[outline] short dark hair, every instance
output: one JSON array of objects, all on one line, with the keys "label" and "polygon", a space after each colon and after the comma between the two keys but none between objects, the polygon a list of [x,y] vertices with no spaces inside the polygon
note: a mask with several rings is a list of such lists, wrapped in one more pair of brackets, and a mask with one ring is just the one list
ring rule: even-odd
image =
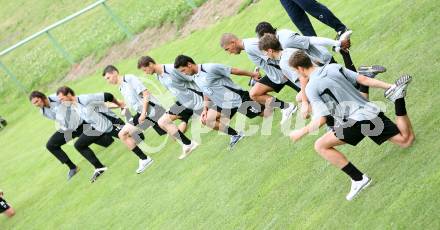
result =
[{"label": "short dark hair", "polygon": [[175,60],[174,64],[174,68],[176,68],[188,66],[188,62],[189,63],[195,64],[194,60],[190,57],[185,55],[178,55]]},{"label": "short dark hair", "polygon": [[149,56],[144,56],[140,57],[138,61],[137,68],[139,69],[143,67],[147,67],[151,64],[150,63],[156,64],[155,60]]},{"label": "short dark hair", "polygon": [[57,95],[61,94],[67,96],[65,95],[72,94],[70,95],[75,96],[75,94],[73,90],[74,89],[69,88],[71,87],[65,86],[61,86],[63,87],[58,88],[56,92]]},{"label": "short dark hair", "polygon": [[276,34],[276,30],[278,29],[274,28],[269,22],[262,21],[264,22],[261,22],[256,26],[255,31],[257,35],[259,38],[263,37],[263,35],[267,33],[272,34]]},{"label": "short dark hair", "polygon": [[102,75],[103,76],[105,76],[105,74],[114,72],[115,71],[119,73],[119,71],[115,66],[111,65],[107,65],[104,69]]},{"label": "short dark hair", "polygon": [[29,98],[30,102],[33,98],[38,98],[43,99],[43,100],[47,98],[47,96],[43,93],[39,91],[38,91],[34,90],[36,91],[32,91],[29,96]]},{"label": "short dark hair", "polygon": [[258,42],[259,48],[260,50],[267,51],[268,49],[272,49],[277,51],[281,51],[282,49],[282,47],[278,39],[275,35],[271,34],[265,34],[264,36],[259,39],[259,44]]},{"label": "short dark hair", "polygon": [[294,68],[301,67],[305,68],[309,68],[313,66],[312,62],[310,58],[304,51],[300,50],[301,51],[297,51],[293,54],[291,56],[289,59],[289,65]]}]

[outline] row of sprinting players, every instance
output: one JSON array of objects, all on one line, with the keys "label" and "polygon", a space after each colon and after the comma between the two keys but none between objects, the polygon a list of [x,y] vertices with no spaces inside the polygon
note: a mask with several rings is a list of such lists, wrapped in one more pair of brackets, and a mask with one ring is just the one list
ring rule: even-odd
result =
[{"label": "row of sprinting players", "polygon": [[[334,147],[345,144],[357,145],[366,135],[379,145],[388,140],[403,147],[409,147],[415,138],[406,112],[404,96],[411,77],[407,75],[402,76],[393,85],[373,78],[379,73],[386,71],[383,66],[363,66],[356,70],[349,54],[351,30],[340,31],[336,40],[326,38],[302,36],[290,30],[276,30],[270,23],[262,22],[257,25],[256,30],[258,38],[242,39],[233,34],[228,33],[223,35],[220,42],[223,49],[232,54],[239,54],[244,51],[251,61],[266,73],[261,79],[259,71],[249,71],[214,63],[198,64],[190,57],[183,55],[176,56],[174,64],[160,64],[148,56],[140,57],[137,67],[147,74],[155,74],[157,78],[176,98],[176,102],[167,112],[136,76],[120,74],[117,68],[111,65],[104,68],[103,75],[108,84],[118,85],[124,101],[117,100],[111,93],[76,95],[72,89],[64,86],[58,89],[56,95],[47,96],[37,91],[32,92],[30,99],[34,105],[40,107],[43,115],[58,122],[61,128],[48,140],[47,149],[69,168],[68,179],[72,178],[80,169],[71,162],[61,146],[74,137],[79,137],[74,146],[95,168],[91,181],[93,182],[107,170],[89,147],[93,143],[107,147],[113,142],[113,137],[120,138],[128,148],[139,157],[139,166],[136,172],[141,174],[153,161],[137,146],[143,139],[142,131],[151,127],[160,135],[168,134],[177,140],[182,146],[182,153],[179,159],[187,157],[199,145],[184,135],[189,119],[195,114],[200,116],[201,123],[213,129],[226,133],[231,137],[230,148],[234,146],[245,136],[228,125],[229,121],[238,111],[250,118],[267,115],[272,108],[281,108],[282,118],[281,123],[287,122],[298,107],[293,103],[288,103],[268,94],[273,91],[278,92],[286,85],[298,92],[296,99],[301,105],[301,115],[305,118],[313,112],[312,120],[307,126],[291,132],[290,137],[294,141],[326,124],[330,127],[329,131],[316,141],[315,149],[324,158],[347,174],[352,179],[352,186],[346,198],[350,200],[371,183],[371,179],[360,171],[351,163]],[[396,111],[396,124],[386,117],[378,106],[368,101],[368,87],[385,89],[385,97],[394,102]],[[128,107],[137,113],[126,124],[105,106],[104,102],[109,102],[122,109],[125,114],[129,115]],[[256,81],[248,93],[232,81],[231,74],[250,77]],[[332,56],[324,46],[334,47],[343,55],[346,68],[336,63]],[[173,123],[178,119],[183,120],[182,124],[177,126]],[[372,130],[365,130],[364,125],[369,125]]]}]

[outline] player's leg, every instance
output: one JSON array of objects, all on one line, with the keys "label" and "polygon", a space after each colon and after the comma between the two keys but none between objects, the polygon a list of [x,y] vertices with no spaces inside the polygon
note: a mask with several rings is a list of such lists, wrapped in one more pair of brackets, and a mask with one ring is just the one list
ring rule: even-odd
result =
[{"label": "player's leg", "polygon": [[304,36],[317,36],[315,31],[307,15],[303,9],[293,0],[280,0],[281,3],[291,20],[296,26],[299,30]]},{"label": "player's leg", "polygon": [[320,3],[315,0],[292,0],[296,3],[305,11],[314,17],[318,20],[330,27],[334,29],[336,32],[345,31],[347,27],[324,5]]},{"label": "player's leg", "polygon": [[[266,104],[267,101],[271,101],[274,100],[274,97],[268,94],[270,92],[275,91],[271,87],[267,85],[260,82],[258,82],[250,89],[249,93],[252,100],[257,101],[257,102],[262,104]],[[275,98],[275,99],[279,101],[280,105],[284,107],[285,102],[282,101]]]},{"label": "player's leg", "polygon": [[192,114],[190,111],[188,114],[187,110],[190,110],[178,103],[175,103],[171,108],[158,119],[158,125],[164,130],[172,137],[174,138],[184,145],[189,145],[191,144],[191,140],[186,137],[173,122],[178,119],[182,119],[185,116],[184,120],[187,120],[189,115],[190,117]]},{"label": "player's leg", "polygon": [[412,125],[407,113],[405,100],[407,87],[411,80],[411,77],[407,75],[404,75],[395,82],[396,86],[385,93],[387,98],[394,102],[395,106],[396,121],[396,125],[400,133],[392,137],[388,140],[404,148],[410,147],[415,139],[415,135],[413,131]]},{"label": "player's leg", "polygon": [[104,166],[96,156],[94,152],[88,147],[92,144],[102,136],[98,135],[94,136],[91,135],[89,136],[83,133],[84,134],[81,134],[77,140],[74,145],[75,149],[88,161],[94,166],[95,170],[93,175],[92,176],[91,181],[92,183],[101,175],[108,169]]},{"label": "player's leg", "polygon": [[62,146],[68,142],[72,137],[67,134],[57,131],[49,138],[49,139],[47,143],[46,142],[46,147],[61,163],[66,165],[69,169],[68,176],[67,174],[67,179],[70,180],[79,170],[79,169],[70,159],[65,152],[61,147]]},{"label": "player's leg", "polygon": [[260,81],[255,84],[251,89],[249,93],[251,99],[261,104],[264,104],[266,109],[265,114],[270,114],[269,110],[273,108],[281,108],[282,118],[280,123],[283,123],[289,119],[296,110],[298,108],[294,104],[282,101],[277,98],[270,95],[267,93],[274,91],[278,93],[285,85],[285,83],[279,84],[273,82],[266,76],[262,78],[261,77]]},{"label": "player's leg", "polygon": [[185,133],[187,130],[188,126],[188,122],[184,121],[183,121],[178,125],[178,129],[183,133]]},{"label": "player's leg", "polygon": [[[335,166],[340,169],[350,177],[352,181],[351,189],[349,193],[347,194],[346,199],[351,200],[364,188],[372,181],[359,170],[350,162],[347,159],[341,152],[335,149],[335,147],[345,144],[345,142],[335,136],[335,132],[329,131],[320,138],[315,142],[315,149],[322,157]],[[347,132],[343,135],[349,135]],[[356,142],[360,141],[359,139],[354,141]],[[350,138],[349,136],[345,138]]]},{"label": "player's leg", "polygon": [[138,134],[139,132],[139,128],[131,124],[127,123],[120,129],[113,127],[113,128],[110,132],[105,134],[105,135],[112,136],[118,138],[125,144],[127,148],[135,154],[139,159],[139,166],[137,170],[136,169],[136,173],[142,173],[152,162],[153,164],[153,160],[150,158],[137,146],[138,142],[133,136]]},{"label": "player's leg", "polygon": [[243,138],[243,135],[238,132],[233,128],[229,126],[229,124],[231,117],[238,111],[234,109],[233,110],[223,109],[217,107],[215,108],[210,108],[208,111],[207,115],[207,119],[205,125],[215,130],[217,130],[229,135],[231,139],[230,142],[229,147],[230,149]]},{"label": "player's leg", "polygon": [[[220,111],[216,111],[218,110],[214,108],[211,108],[207,110],[206,121],[204,124],[208,127],[212,129],[224,132],[226,125],[221,125],[221,120],[220,122],[221,115]],[[222,127],[222,129],[219,128]],[[233,130],[232,127],[231,129]],[[225,133],[227,133],[226,131]]]},{"label": "player's leg", "polygon": [[337,138],[333,132],[329,131],[317,140],[314,145],[315,149],[320,155],[322,157],[329,162],[338,168],[341,169],[349,163],[349,162],[343,154],[334,148],[334,147],[345,144],[346,143]]},{"label": "player's leg", "polygon": [[187,157],[198,145],[199,144],[193,141],[192,141],[181,131],[179,129],[173,122],[174,121],[182,117],[173,113],[181,114],[179,113],[185,109],[181,107],[181,111],[180,112],[171,110],[167,113],[163,114],[161,118],[159,118],[158,123],[160,127],[164,130],[172,137],[178,141],[182,146],[182,153],[179,157],[179,159],[183,159]]},{"label": "player's leg", "polygon": [[244,115],[251,119],[252,119],[258,116],[263,117],[264,117],[265,113],[264,114],[265,106],[265,105],[252,100],[249,95],[249,91],[243,91],[239,93],[242,99],[242,103],[238,111],[239,112]]}]

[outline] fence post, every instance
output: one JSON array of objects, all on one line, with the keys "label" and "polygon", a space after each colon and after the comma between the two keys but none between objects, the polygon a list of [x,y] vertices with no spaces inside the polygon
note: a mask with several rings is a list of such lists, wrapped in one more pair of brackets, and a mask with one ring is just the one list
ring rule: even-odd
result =
[{"label": "fence post", "polygon": [[21,91],[25,94],[27,94],[27,90],[25,86],[21,83],[11,71],[0,61],[0,67],[13,81]]},{"label": "fence post", "polygon": [[73,65],[75,63],[73,58],[71,56],[61,45],[51,34],[49,31],[46,31],[46,34],[48,37],[53,46],[56,48],[59,53],[63,55],[63,56],[69,63]]},{"label": "fence post", "polygon": [[102,5],[106,11],[121,30],[125,33],[128,38],[132,38],[133,36],[133,35],[128,29],[124,23],[116,16],[108,5],[104,2],[101,2]]}]

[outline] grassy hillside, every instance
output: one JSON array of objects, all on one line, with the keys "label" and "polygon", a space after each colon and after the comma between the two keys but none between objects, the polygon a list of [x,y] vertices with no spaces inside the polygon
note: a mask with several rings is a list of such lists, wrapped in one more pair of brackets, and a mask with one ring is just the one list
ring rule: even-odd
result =
[{"label": "grassy hillside", "polygon": [[[345,175],[319,157],[312,148],[317,136],[310,136],[295,145],[281,133],[279,125],[280,113],[276,111],[271,134],[258,132],[239,143],[234,151],[227,151],[228,137],[211,132],[202,136],[202,145],[185,161],[176,160],[181,150],[176,143],[169,141],[164,149],[151,155],[156,162],[143,175],[136,175],[137,160],[119,141],[107,149],[95,147],[98,156],[110,169],[94,185],[88,182],[93,168],[69,145],[65,149],[82,170],[70,183],[65,181],[66,167],[61,165],[44,148],[47,139],[55,129],[53,123],[44,119],[24,98],[14,104],[10,103],[0,107],[0,114],[8,118],[10,126],[0,132],[0,185],[6,193],[6,199],[17,208],[17,216],[9,221],[0,216],[0,229],[96,229],[100,228],[131,229],[354,229],[440,229],[438,192],[440,188],[440,164],[438,136],[440,124],[438,117],[440,96],[436,92],[440,84],[438,80],[440,46],[437,41],[435,26],[440,23],[440,17],[435,13],[440,3],[426,0],[390,1],[335,1],[323,0],[354,32],[352,54],[356,64],[380,63],[389,69],[380,78],[391,82],[403,73],[412,74],[415,78],[408,91],[407,107],[418,139],[412,148],[404,150],[387,143],[379,147],[367,139],[356,147],[345,146],[340,148],[361,169],[373,178],[374,184],[352,202],[344,201],[350,185]],[[171,62],[177,54],[184,53],[193,56],[197,62],[218,62],[249,69],[253,68],[245,55],[229,56],[217,45],[222,32],[233,32],[246,37],[253,36],[254,27],[259,21],[268,20],[280,28],[295,28],[277,1],[262,0],[236,16],[229,18],[210,28],[196,32],[186,38],[146,52],[165,64]],[[118,95],[117,89],[106,86],[102,78],[97,74],[70,84],[78,93],[110,91]],[[371,99],[384,102],[390,118],[394,118],[394,106],[383,98],[383,91],[371,90]],[[116,63],[122,72],[141,74],[135,67],[136,59]],[[333,37],[335,32],[313,20],[320,36]],[[148,130],[146,143],[159,146],[163,140]],[[291,89],[284,89],[279,97],[292,101],[295,95]],[[262,124],[261,118],[246,121],[246,127]],[[161,93],[163,89],[148,84],[155,93]],[[245,87],[246,80],[237,78],[237,82]],[[232,121],[233,126],[244,125],[237,120]],[[199,126],[199,122],[192,122],[193,126]]]},{"label": "grassy hillside", "polygon": [[[25,38],[95,2],[91,0],[72,1],[34,0],[5,1],[0,0],[0,50],[4,50]],[[73,58],[77,62],[90,55],[99,58],[106,53],[108,47],[123,40],[125,35],[111,19],[102,6],[101,6],[51,31],[52,34]],[[1,61],[7,66],[28,89],[43,86],[57,79],[63,78],[70,67],[70,63],[63,58],[52,45],[46,36],[42,36],[2,57]],[[186,0],[173,1],[170,5],[169,1],[161,0],[157,1],[117,0],[110,0],[106,3],[123,22],[131,32],[135,34],[143,31],[148,27],[159,26],[167,22],[173,22],[178,25],[182,23],[185,17],[191,13],[191,9]],[[16,87],[7,75],[1,69],[0,74],[0,95],[14,99],[17,94]],[[206,0],[192,0],[195,4],[199,5]]]}]

